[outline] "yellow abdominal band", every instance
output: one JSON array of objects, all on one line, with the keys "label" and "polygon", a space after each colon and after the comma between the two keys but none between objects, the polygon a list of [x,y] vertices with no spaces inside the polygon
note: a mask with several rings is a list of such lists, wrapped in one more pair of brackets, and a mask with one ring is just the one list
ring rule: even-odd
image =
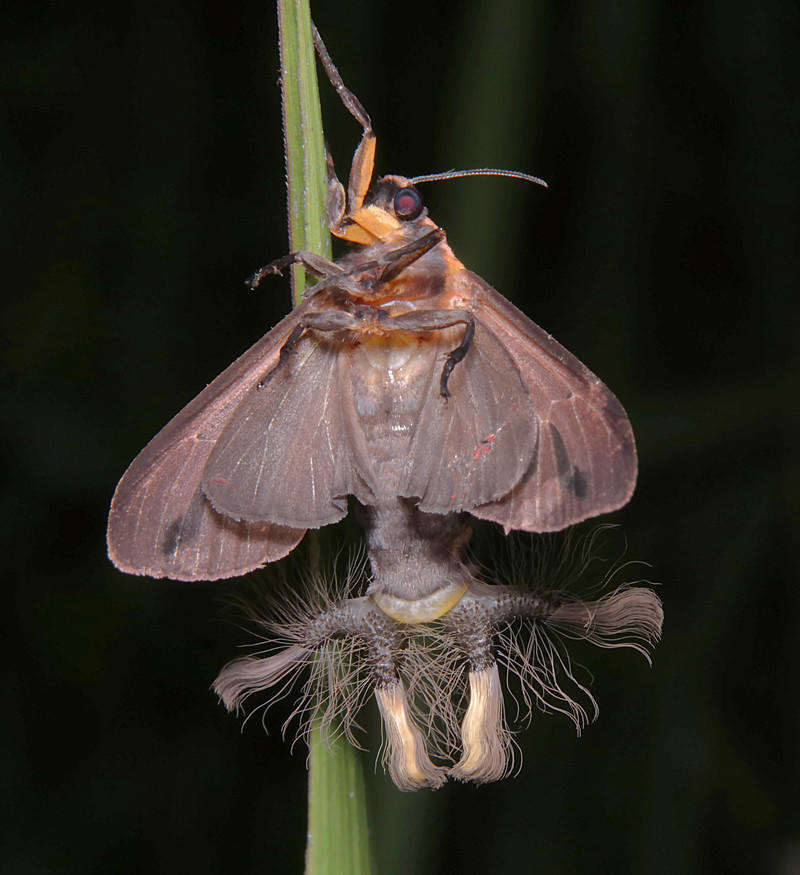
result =
[{"label": "yellow abdominal band", "polygon": [[417,599],[405,599],[385,593],[372,593],[370,597],[379,609],[390,618],[402,623],[423,623],[432,621],[441,617],[454,607],[461,599],[468,589],[470,585],[469,581],[462,581],[450,583],[427,596]]}]

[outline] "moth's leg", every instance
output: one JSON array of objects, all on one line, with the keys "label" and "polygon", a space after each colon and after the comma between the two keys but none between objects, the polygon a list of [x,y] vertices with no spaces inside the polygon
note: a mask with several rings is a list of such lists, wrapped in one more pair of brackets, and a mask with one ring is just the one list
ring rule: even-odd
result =
[{"label": "moth's leg", "polygon": [[482,783],[501,779],[508,773],[510,746],[510,735],[505,722],[503,695],[497,665],[492,648],[492,641],[496,628],[490,611],[476,600],[467,596],[452,610],[443,619],[455,636],[466,657],[469,667],[469,702],[462,724],[462,757],[450,771],[451,775],[461,780]]},{"label": "moth's leg", "polygon": [[465,324],[464,334],[458,346],[449,352],[445,361],[440,378],[440,393],[443,398],[449,398],[448,380],[456,364],[463,360],[472,344],[474,338],[475,328],[474,318],[469,311],[455,310],[420,310],[388,318],[387,323],[400,330],[440,330],[459,324]]},{"label": "moth's leg", "polygon": [[[376,146],[376,136],[373,130],[370,117],[356,96],[345,85],[326,48],[317,28],[312,25],[314,43],[318,54],[330,82],[336,90],[345,107],[362,127],[362,136],[353,158],[348,185],[347,206],[350,213],[361,208],[372,178]],[[347,230],[343,211],[339,214],[339,206],[342,200],[338,193],[332,196],[331,185],[342,187],[334,173],[331,178],[332,161],[329,165],[329,181],[328,206],[334,205],[334,214],[329,213],[330,229],[333,234],[347,239]]]},{"label": "moth's leg", "polygon": [[278,361],[273,368],[260,379],[257,385],[258,390],[264,388],[272,377],[283,367],[290,358],[301,339],[309,329],[324,332],[333,332],[351,329],[357,325],[357,319],[352,314],[341,310],[327,310],[308,313],[294,328],[280,350]]},{"label": "moth's leg", "polygon": [[380,264],[385,266],[380,274],[380,283],[388,283],[395,278],[407,267],[431,249],[446,237],[445,233],[442,229],[437,227],[410,243],[386,253],[381,260]]},{"label": "moth's leg", "polygon": [[[419,238],[369,261],[360,261],[348,271],[344,271],[337,265],[327,262],[336,272],[331,271],[326,274],[316,271],[323,278],[321,282],[304,291],[304,297],[310,297],[322,288],[334,286],[357,297],[362,297],[364,293],[392,280],[404,269],[427,252],[445,237],[444,231],[438,227]],[[317,261],[326,261],[316,256]]]},{"label": "moth's leg", "polygon": [[332,156],[326,144],[326,162],[328,181],[328,186],[326,198],[326,212],[330,232],[341,238],[346,227],[345,217],[347,209],[347,200],[344,187],[337,176]]},{"label": "moth's leg", "polygon": [[285,364],[290,357],[297,345],[297,344],[306,331],[306,327],[304,323],[300,322],[294,328],[280,350],[278,361],[273,368],[262,376],[257,385],[257,389],[263,389],[269,381]]},{"label": "moth's leg", "polygon": [[361,209],[373,176],[376,145],[376,136],[373,130],[370,117],[356,96],[345,85],[327,50],[317,28],[312,25],[315,46],[329,80],[337,92],[345,107],[362,127],[362,135],[351,162],[347,194],[336,173],[331,155],[326,146],[326,158],[328,177],[328,189],[326,199],[326,210],[330,232],[341,239],[366,245],[376,242],[374,235],[351,219],[352,214]]},{"label": "moth's leg", "polygon": [[270,275],[282,275],[282,271],[295,264],[301,264],[305,270],[321,278],[325,281],[330,281],[344,274],[343,270],[331,260],[312,252],[305,250],[301,250],[286,255],[268,264],[257,271],[246,281],[251,289],[255,289],[264,277]]},{"label": "moth's leg", "polygon": [[475,331],[475,326],[474,319],[470,319],[466,326],[464,334],[460,343],[456,348],[450,351],[444,365],[440,379],[440,393],[442,397],[449,398],[448,383],[448,379],[456,364],[464,358],[472,343]]},{"label": "moth's leg", "polygon": [[394,278],[406,267],[427,252],[445,236],[441,229],[436,228],[413,242],[390,252],[381,258],[357,264],[352,270],[346,271],[334,262],[315,253],[305,250],[287,254],[256,271],[247,281],[251,289],[256,288],[264,277],[270,275],[281,275],[283,270],[295,264],[301,264],[305,270],[319,277],[321,281],[306,289],[302,297],[308,298],[325,288],[335,286],[358,297],[364,293],[364,274],[374,273],[377,279],[371,278],[368,282],[369,288]]}]

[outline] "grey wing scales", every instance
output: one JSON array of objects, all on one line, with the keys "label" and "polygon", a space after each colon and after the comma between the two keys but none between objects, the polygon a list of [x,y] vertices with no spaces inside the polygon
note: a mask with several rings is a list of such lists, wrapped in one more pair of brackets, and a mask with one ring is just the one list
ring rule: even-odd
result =
[{"label": "grey wing scales", "polygon": [[506,528],[530,531],[555,531],[590,517],[617,509],[629,500],[636,482],[637,462],[633,433],[625,411],[611,392],[595,375],[551,337],[479,278],[474,277],[481,287],[476,317],[505,348],[518,368],[539,422],[539,439],[533,459],[519,482],[503,497],[476,508],[471,512],[476,516],[498,522]]},{"label": "grey wing scales", "polygon": [[302,338],[293,353],[262,386],[250,390],[220,436],[206,466],[202,488],[215,509],[236,520],[266,521],[294,528],[314,528],[333,523],[347,515],[347,494],[354,494],[368,502],[371,495],[357,472],[370,468],[361,445],[360,431],[352,426],[354,414],[347,352],[334,340],[311,335]]},{"label": "grey wing scales", "polygon": [[503,347],[480,322],[476,321],[474,340],[464,359],[455,366],[448,381],[449,398],[443,398],[440,392],[440,377],[446,350],[434,359],[419,416],[414,431],[401,489],[401,495],[420,497],[419,507],[425,512],[444,513],[469,509],[505,495],[523,476],[535,454],[538,440],[538,421],[515,363]]},{"label": "grey wing scales", "polygon": [[217,438],[251,386],[275,365],[281,348],[302,314],[298,307],[222,373],[160,431],[136,457],[117,486],[110,509],[107,533],[108,555],[121,571],[180,580],[219,579],[240,575],[286,555],[300,542],[305,530],[264,522],[240,523],[214,511],[201,490],[202,475]]}]

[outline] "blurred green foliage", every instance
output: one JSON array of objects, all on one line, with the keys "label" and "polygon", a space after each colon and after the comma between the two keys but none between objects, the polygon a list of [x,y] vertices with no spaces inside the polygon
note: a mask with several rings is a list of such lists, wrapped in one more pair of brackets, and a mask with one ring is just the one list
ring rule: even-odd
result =
[{"label": "blurred green foliage", "polygon": [[[579,741],[558,717],[540,717],[518,737],[526,759],[518,778],[482,788],[449,786],[435,793],[399,794],[381,773],[369,780],[377,813],[374,834],[380,872],[791,873],[800,869],[797,679],[800,659],[798,564],[796,548],[798,343],[799,10],[792,2],[567,4],[528,0],[320,3],[314,14],[343,76],[369,109],[379,136],[378,170],[409,174],[480,165],[518,168],[547,178],[550,191],[505,180],[462,180],[425,187],[425,196],[458,255],[557,337],[612,387],[629,412],[638,440],[642,474],[634,501],[620,514],[633,557],[649,560],[666,608],[665,633],[651,670],[629,653],[580,652],[595,676],[602,717]],[[237,628],[218,621],[218,596],[241,584],[181,584],[122,576],[106,560],[103,537],[108,500],[126,464],[163,423],[290,307],[287,283],[277,280],[250,294],[240,281],[287,248],[274,9],[270,4],[177,2],[112,5],[18,4],[3,15],[2,238],[7,246],[2,348],[4,395],[2,529],[7,588],[1,757],[6,788],[0,869],[15,873],[300,872],[305,828],[305,751],[280,740],[281,712],[270,713],[267,736],[255,718],[243,729],[217,705],[208,685],[243,641]],[[360,132],[331,93],[323,95],[327,135],[340,168],[346,168]]]}]

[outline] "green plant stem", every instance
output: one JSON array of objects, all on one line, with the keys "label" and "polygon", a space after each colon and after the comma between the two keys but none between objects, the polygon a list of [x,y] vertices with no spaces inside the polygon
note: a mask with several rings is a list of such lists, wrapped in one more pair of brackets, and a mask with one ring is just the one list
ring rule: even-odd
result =
[{"label": "green plant stem", "polygon": [[[331,246],[325,211],[327,176],[320,104],[309,6],[307,0],[278,0],[278,12],[284,141],[287,174],[289,230],[291,252],[306,249],[331,258]],[[294,265],[292,274],[294,306],[300,302],[306,283],[305,273],[300,266]]]},{"label": "green plant stem", "polygon": [[[291,250],[307,249],[330,258],[331,248],[325,212],[327,178],[314,49],[308,0],[278,0],[278,9],[283,115],[288,187],[288,207]],[[331,743],[315,718],[310,735],[308,816],[306,875],[368,875],[372,872],[363,771],[357,752],[342,737]],[[298,305],[307,282],[303,269],[295,265],[292,276],[294,303]]]}]

